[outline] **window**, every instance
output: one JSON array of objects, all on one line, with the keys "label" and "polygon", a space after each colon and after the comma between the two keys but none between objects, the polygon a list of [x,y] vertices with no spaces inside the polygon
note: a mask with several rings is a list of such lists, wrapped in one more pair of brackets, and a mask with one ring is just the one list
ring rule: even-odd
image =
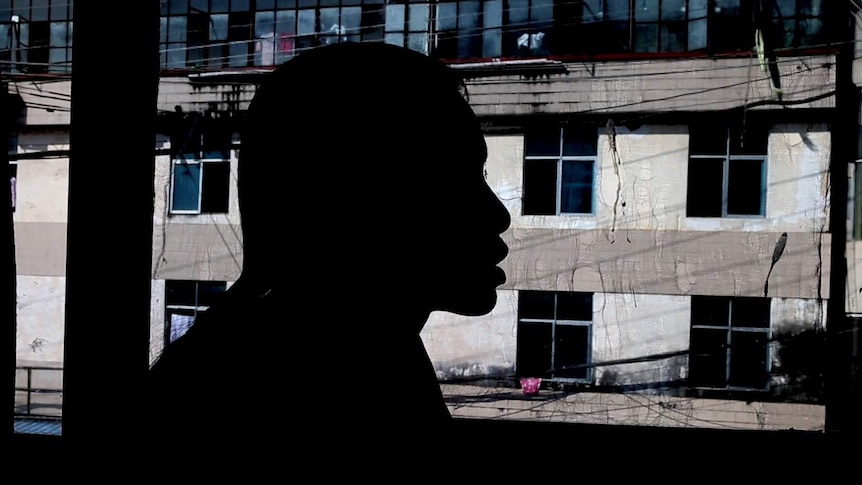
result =
[{"label": "window", "polygon": [[823,25],[824,11],[829,9],[831,3],[823,0],[772,0],[771,5],[771,17],[776,36],[776,48],[784,48],[823,44],[830,41],[829,32]]},{"label": "window", "polygon": [[519,291],[516,366],[518,375],[524,377],[540,377],[558,380],[579,381],[588,381],[592,374],[588,365],[591,361],[592,293],[553,292],[535,291]]},{"label": "window", "polygon": [[216,298],[226,290],[226,283],[222,281],[206,281],[170,280],[165,282],[165,344],[170,343],[180,337],[191,327],[198,315],[206,311]]},{"label": "window", "polygon": [[467,58],[489,58],[501,56],[502,48],[503,0],[462,0],[438,3],[436,13],[436,40],[434,52],[436,57],[444,59]]},{"label": "window", "polygon": [[71,66],[72,21],[71,23],[72,3],[68,0],[0,0],[0,9],[4,14],[0,20],[0,51],[0,59],[7,62],[0,67],[4,71],[13,71],[29,73],[59,72],[70,72]]},{"label": "window", "polygon": [[517,56],[524,57],[548,55],[552,51],[551,46],[552,42],[554,18],[554,0],[507,0],[508,12],[506,27],[506,38],[505,45],[506,55],[513,57]]},{"label": "window", "polygon": [[202,214],[227,213],[229,208],[230,168],[230,133],[225,119],[213,118],[211,114],[187,113],[183,119],[180,129],[171,136],[171,155],[172,159],[171,182],[171,214]]},{"label": "window", "polygon": [[635,23],[634,38],[634,52],[677,52],[701,49],[706,47],[707,0],[634,0],[634,19]]},{"label": "window", "polygon": [[744,389],[761,390],[767,387],[770,368],[769,364],[770,320],[770,298],[743,297],[692,296],[691,317],[689,383],[693,387],[724,389]]},{"label": "window", "polygon": [[403,4],[391,3],[386,5],[385,16],[385,41],[394,45],[405,46],[420,53],[429,54],[428,39],[430,7],[428,3],[417,3]]},{"label": "window", "polygon": [[597,155],[597,128],[590,126],[565,126],[530,128],[525,135],[525,147],[523,209],[523,215],[556,215],[568,213],[581,214],[592,214],[594,209],[594,174]]},{"label": "window", "polygon": [[693,125],[690,130],[687,201],[687,217],[764,216],[766,207],[766,171],[768,128],[751,123],[741,126],[735,125],[718,127],[714,124]]}]

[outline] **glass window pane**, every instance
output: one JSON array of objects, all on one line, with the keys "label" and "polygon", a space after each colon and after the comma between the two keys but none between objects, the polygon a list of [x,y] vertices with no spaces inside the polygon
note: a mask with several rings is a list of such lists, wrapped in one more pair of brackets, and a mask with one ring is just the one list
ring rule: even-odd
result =
[{"label": "glass window pane", "polygon": [[766,328],[770,328],[770,300],[766,298],[756,298],[741,297],[732,299],[731,306],[731,326],[736,327],[743,327]]},{"label": "glass window pane", "polygon": [[391,4],[386,6],[386,14],[385,23],[387,32],[396,32],[403,31],[405,26],[405,6],[398,4]]},{"label": "glass window pane", "polygon": [[[45,21],[49,19],[49,0],[31,0],[31,13],[29,17],[29,21]],[[5,11],[4,16],[5,18]]]},{"label": "glass window pane", "polygon": [[636,26],[635,39],[635,52],[658,52],[658,26],[654,24],[640,24]]},{"label": "glass window pane", "polygon": [[490,29],[488,30],[484,30],[482,34],[482,53],[481,57],[488,58],[500,57],[502,54],[502,29]]},{"label": "glass window pane", "polygon": [[169,14],[174,15],[183,15],[188,13],[188,0],[169,0]]},{"label": "glass window pane", "polygon": [[63,0],[56,0],[51,3],[50,10],[50,20],[67,20],[71,17],[67,12],[67,6],[72,2],[67,2]]},{"label": "glass window pane", "polygon": [[723,167],[724,159],[709,159],[691,158],[688,165],[687,190],[687,217],[720,217],[724,214],[722,210],[723,202]]},{"label": "glass window pane", "polygon": [[560,137],[561,135],[559,127],[551,127],[549,128],[541,128],[529,129],[525,134],[525,156],[560,156]]},{"label": "glass window pane", "polygon": [[201,169],[200,164],[182,163],[176,163],[174,166],[174,181],[172,195],[172,210],[179,211],[199,211],[200,176]]},{"label": "glass window pane", "polygon": [[164,43],[167,42],[168,21],[168,17],[160,17],[160,43]]},{"label": "glass window pane", "polygon": [[691,321],[692,325],[701,325],[723,327],[729,326],[729,316],[730,300],[728,297],[712,296],[693,296],[691,302]]},{"label": "glass window pane", "polygon": [[410,5],[409,9],[408,30],[415,32],[423,32],[428,30],[428,24],[429,8],[427,4],[419,4],[415,5]]},{"label": "glass window pane", "polygon": [[180,17],[170,17],[168,21],[168,42],[183,42],[186,40],[187,30],[187,24],[185,15]]},{"label": "glass window pane", "polygon": [[428,53],[428,37],[427,33],[423,32],[416,33],[408,33],[408,48],[412,50],[426,54]]},{"label": "glass window pane", "polygon": [[689,364],[689,382],[691,386],[700,387],[722,388],[726,387],[727,361],[727,330],[719,330],[692,328],[691,333]]},{"label": "glass window pane", "polygon": [[529,9],[529,0],[509,0],[508,2],[509,10],[508,11],[509,25],[515,28],[524,28],[528,25],[530,12]]},{"label": "glass window pane", "polygon": [[553,352],[554,358],[554,376],[577,379],[586,379],[589,369],[583,365],[589,363],[589,341],[590,327],[583,325],[557,325],[554,330],[555,334],[555,339]]},{"label": "glass window pane", "polygon": [[606,20],[624,21],[628,21],[629,17],[629,0],[606,0],[606,9],[605,14]]},{"label": "glass window pane", "polygon": [[221,281],[200,281],[197,285],[197,302],[198,306],[209,306],[216,302],[226,289],[226,283]]},{"label": "glass window pane", "polygon": [[798,0],[797,5],[798,15],[803,16],[819,16],[823,14],[822,9],[823,0]]},{"label": "glass window pane", "polygon": [[176,69],[184,68],[186,61],[186,44],[182,43],[174,43],[172,44],[167,44],[167,50],[166,54],[167,62],[167,68]]},{"label": "glass window pane", "polygon": [[603,19],[603,0],[583,0],[582,13],[582,23],[586,23],[601,22]]},{"label": "glass window pane", "polygon": [[531,17],[531,21],[534,25],[537,23],[541,24],[553,21],[553,0],[532,0],[531,11],[530,13]]},{"label": "glass window pane", "polygon": [[661,32],[660,47],[662,52],[682,52],[686,50],[688,25],[685,23],[678,22],[674,23],[661,24]]},{"label": "glass window pane", "polygon": [[689,22],[688,27],[688,50],[694,50],[705,49],[707,46],[707,19],[703,18],[695,21]]},{"label": "glass window pane", "polygon": [[658,21],[659,17],[659,0],[635,0],[634,10],[636,22],[649,22]]},{"label": "glass window pane", "polygon": [[201,195],[201,213],[227,213],[229,205],[229,194],[230,166],[229,162],[208,162],[203,164],[203,175]]},{"label": "glass window pane", "polygon": [[211,4],[210,8],[211,12],[229,12],[229,0],[211,0]]},{"label": "glass window pane", "polygon": [[557,160],[525,160],[524,167],[523,211],[524,215],[556,215],[557,173]]},{"label": "glass window pane", "polygon": [[587,214],[592,213],[593,203],[593,161],[564,161],[562,165],[562,179],[560,213],[580,213]]},{"label": "glass window pane", "polygon": [[385,43],[386,43],[398,46],[404,46],[404,34],[399,32],[397,33],[386,33],[384,39]]},{"label": "glass window pane", "polygon": [[165,304],[171,306],[195,306],[196,300],[196,282],[185,280],[169,280],[165,282]]},{"label": "glass window pane", "polygon": [[661,19],[665,21],[669,21],[686,20],[686,0],[662,0],[661,5]]},{"label": "glass window pane", "polygon": [[361,7],[347,7],[342,8],[341,17],[341,26],[345,29],[347,36],[347,40],[352,41],[358,41],[361,26],[362,14]]},{"label": "glass window pane", "polygon": [[228,15],[226,14],[210,15],[210,34],[209,39],[213,41],[223,41],[228,39]]},{"label": "glass window pane", "polygon": [[71,43],[67,35],[67,22],[51,22],[50,27],[50,38],[49,45],[52,47],[68,47]]},{"label": "glass window pane", "polygon": [[583,127],[567,126],[563,128],[563,156],[597,156],[597,130],[592,127]]},{"label": "glass window pane", "polygon": [[555,292],[535,291],[523,290],[518,292],[518,319],[540,319],[553,320],[555,313]]},{"label": "glass window pane", "polygon": [[592,321],[593,308],[592,307],[592,293],[565,292],[557,294],[557,300],[556,319],[562,320]]},{"label": "glass window pane", "polygon": [[762,215],[763,207],[763,197],[765,189],[763,178],[763,160],[731,160],[729,165],[727,210],[727,214],[744,215]]},{"label": "glass window pane", "polygon": [[767,368],[768,348],[768,340],[766,332],[747,332],[737,331],[731,333],[730,362],[730,371],[729,382],[731,386],[748,388],[761,389],[765,388],[768,380]]},{"label": "glass window pane", "polygon": [[707,16],[708,10],[708,0],[689,0],[688,11],[688,19],[698,19]]},{"label": "glass window pane", "polygon": [[231,11],[248,11],[250,8],[250,0],[231,0],[230,5],[231,3]]},{"label": "glass window pane", "polygon": [[451,2],[437,4],[437,26],[438,30],[453,30],[457,28],[457,3]]},{"label": "glass window pane", "polygon": [[275,27],[275,13],[271,11],[267,11],[263,12],[257,12],[255,15],[255,38],[260,38],[266,35],[274,35]]},{"label": "glass window pane", "polygon": [[541,377],[547,375],[552,365],[551,351],[552,333],[550,323],[519,323],[517,331],[516,371],[519,376],[530,377]]}]

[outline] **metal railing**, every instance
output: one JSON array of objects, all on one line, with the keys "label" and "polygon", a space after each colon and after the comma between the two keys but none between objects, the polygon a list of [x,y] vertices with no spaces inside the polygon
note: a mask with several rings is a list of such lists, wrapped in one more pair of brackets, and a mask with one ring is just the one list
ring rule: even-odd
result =
[{"label": "metal railing", "polygon": [[16,366],[15,401],[14,414],[15,418],[42,419],[60,419],[62,415],[63,379],[63,368],[46,366]]}]

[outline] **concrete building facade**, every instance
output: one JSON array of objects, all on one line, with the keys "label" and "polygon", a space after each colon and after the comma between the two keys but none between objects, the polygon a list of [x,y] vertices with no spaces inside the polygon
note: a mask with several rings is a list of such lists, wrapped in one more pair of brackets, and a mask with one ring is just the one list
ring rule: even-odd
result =
[{"label": "concrete building facade", "polygon": [[[422,334],[454,415],[595,421],[598,410],[611,423],[633,398],[647,404],[624,416],[627,424],[679,425],[670,409],[690,409],[688,426],[726,421],[709,413],[735,413],[734,426],[815,429],[824,428],[823,385],[827,307],[831,303],[832,205],[846,196],[832,192],[833,134],[836,119],[840,26],[849,12],[822,2],[760,2],[740,0],[642,0],[401,2],[381,0],[318,2],[170,0],[162,3],[162,76],[159,86],[160,127],[155,150],[150,361],[241,274],[242,239],[236,193],[236,163],[241,144],[237,129],[261,73],[314,45],[343,41],[394,42],[442,59],[464,74],[471,104],[485,126],[488,151],[485,179],[509,210],[513,222],[504,237],[510,248],[495,310],[482,318],[433,313]],[[6,1],[21,17],[0,24],[9,33],[9,91],[22,105],[10,167],[14,167],[18,302],[18,365],[62,369],[70,85],[67,48],[58,32],[71,30],[71,18],[46,18],[50,34],[44,63],[16,31],[42,4]],[[543,378],[539,395],[525,397],[518,385],[521,378]],[[528,399],[552,401],[555,412],[522,413]],[[848,288],[855,279],[856,242],[847,237]],[[856,313],[857,298],[847,289],[845,309]],[[651,411],[671,413],[656,421]]]}]

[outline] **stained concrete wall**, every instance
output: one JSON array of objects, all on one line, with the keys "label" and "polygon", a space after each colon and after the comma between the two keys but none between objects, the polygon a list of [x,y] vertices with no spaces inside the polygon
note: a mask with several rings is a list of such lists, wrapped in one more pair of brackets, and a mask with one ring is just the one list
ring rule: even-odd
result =
[{"label": "stained concrete wall", "polygon": [[[45,365],[62,365],[64,353],[65,300],[66,286],[65,277],[28,276],[19,274],[16,280],[17,290],[17,343],[16,348],[18,365],[38,366]],[[93,311],[99,311],[99,305],[93,305]]]},{"label": "stained concrete wall", "polygon": [[[17,280],[17,356],[19,365],[62,365],[64,351],[66,243],[69,163],[68,157],[18,160],[16,184],[16,210],[13,216],[15,240]],[[68,150],[68,132],[50,131],[24,131],[18,135],[18,153]]]},{"label": "stained concrete wall", "polygon": [[[767,167],[767,212],[764,218],[690,218],[685,216],[688,154],[688,138],[686,126],[642,126],[636,130],[618,129],[614,141],[619,156],[617,169],[608,134],[601,134],[596,175],[597,205],[595,215],[522,216],[523,178],[523,136],[517,135],[488,137],[487,181],[512,214],[512,224],[505,236],[511,251],[503,266],[509,278],[505,288],[581,291],[608,291],[671,294],[709,294],[762,295],[769,273],[769,295],[786,297],[825,298],[829,295],[828,173],[830,138],[826,125],[775,125],[769,139]],[[776,242],[783,231],[788,233],[786,250],[770,274],[771,259]]]},{"label": "stained concrete wall", "polygon": [[[471,103],[479,116],[544,114],[551,113],[592,113],[705,111],[767,106],[777,99],[766,76],[752,58],[745,57],[729,59],[681,59],[666,60],[562,63],[565,73],[538,74],[534,70],[530,76],[515,74],[473,79],[468,84]],[[781,57],[779,65],[784,101],[791,101],[785,109],[834,107],[835,72],[833,54],[803,57]]]},{"label": "stained concrete wall", "polygon": [[[231,150],[231,172],[229,192],[229,208],[227,214],[170,214],[169,208],[172,164],[169,155],[156,156],[154,188],[155,192],[154,210],[153,279],[216,280],[237,280],[242,266],[242,241],[237,193],[237,150]],[[161,146],[168,149],[169,144],[162,139]]]},{"label": "stained concrete wall", "polygon": [[[590,381],[601,386],[665,387],[684,382],[688,375],[688,356],[683,353],[689,349],[691,317],[691,296],[620,293],[594,293],[593,298],[593,321],[590,346],[591,363],[595,365]],[[472,377],[512,379],[517,371],[516,359],[517,343],[517,291],[498,290],[498,302],[494,310],[485,316],[466,317],[444,312],[433,312],[421,334],[440,381]],[[791,385],[801,385],[800,379],[814,378],[819,376],[797,375],[798,371],[816,370],[816,345],[804,348],[807,352],[783,353],[782,349],[799,343],[793,338],[822,330],[825,326],[826,302],[812,299],[786,298],[772,298],[770,312],[770,327],[773,340],[770,347],[771,392],[779,396],[792,393]],[[641,362],[613,363],[633,359],[645,359]],[[664,358],[660,354],[682,353]]]}]

